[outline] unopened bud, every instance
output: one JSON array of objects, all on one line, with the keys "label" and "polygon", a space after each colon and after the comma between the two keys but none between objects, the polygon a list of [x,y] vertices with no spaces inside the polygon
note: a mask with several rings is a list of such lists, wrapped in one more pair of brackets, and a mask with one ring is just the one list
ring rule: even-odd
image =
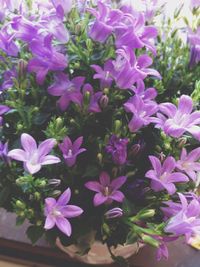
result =
[{"label": "unopened bud", "polygon": [[48,185],[55,186],[55,187],[60,185],[61,181],[60,179],[51,179],[48,181]]},{"label": "unopened bud", "polygon": [[17,130],[20,131],[23,129],[23,125],[21,124],[17,124]]},{"label": "unopened bud", "polygon": [[56,117],[56,128],[61,128],[63,126],[63,122],[62,118],[58,117],[57,119]]},{"label": "unopened bud", "polygon": [[84,98],[83,102],[85,106],[88,106],[90,102],[91,95],[90,91],[86,91],[84,94]]},{"label": "unopened bud", "polygon": [[153,217],[155,214],[155,210],[153,209],[149,209],[141,212],[137,215],[138,219],[145,219]]},{"label": "unopened bud", "polygon": [[115,134],[119,134],[120,133],[121,125],[122,127],[122,122],[120,120],[116,120],[114,123],[114,130]]},{"label": "unopened bud", "polygon": [[187,142],[187,138],[183,138],[185,137],[179,139],[178,148],[183,148],[184,146]]},{"label": "unopened bud", "polygon": [[53,197],[58,197],[61,193],[61,191],[59,190],[54,190],[51,195]]},{"label": "unopened bud", "polygon": [[41,196],[42,195],[38,192],[34,192],[34,196],[35,200],[40,200]]},{"label": "unopened bud", "polygon": [[108,106],[109,100],[108,96],[106,95],[102,95],[99,102],[101,108],[104,109]]},{"label": "unopened bud", "polygon": [[150,245],[156,248],[158,248],[160,244],[158,243],[160,242],[155,239],[147,235],[143,234],[141,236],[142,239],[145,243]]},{"label": "unopened bud", "polygon": [[139,144],[135,144],[131,147],[130,152],[130,156],[134,157],[135,156],[138,154],[141,148],[141,145]]},{"label": "unopened bud", "polygon": [[18,200],[17,200],[15,204],[16,204],[17,207],[21,209],[25,209],[26,206],[22,201]]},{"label": "unopened bud", "polygon": [[117,208],[114,208],[108,211],[104,214],[107,219],[117,218],[122,216],[123,214],[123,212],[121,208],[115,207]]},{"label": "unopened bud", "polygon": [[27,66],[27,62],[25,60],[21,59],[20,59],[18,63],[18,75],[20,79],[23,79],[25,77]]},{"label": "unopened bud", "polygon": [[97,156],[97,158],[100,164],[102,164],[103,156],[101,153],[98,153]]}]

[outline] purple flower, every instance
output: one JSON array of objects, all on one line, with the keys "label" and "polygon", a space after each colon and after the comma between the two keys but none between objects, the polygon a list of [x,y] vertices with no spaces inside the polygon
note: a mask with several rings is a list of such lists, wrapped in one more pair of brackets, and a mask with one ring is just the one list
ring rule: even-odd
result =
[{"label": "purple flower", "polygon": [[200,7],[200,0],[190,0],[190,5],[191,9],[198,8]]},{"label": "purple flower", "polygon": [[13,78],[14,80],[17,76],[16,68],[15,70],[13,67],[13,69],[5,71],[3,74],[3,82],[1,86],[0,87],[0,91],[3,91],[12,87],[13,85]]},{"label": "purple flower", "polygon": [[58,101],[59,106],[62,111],[65,111],[68,107],[70,103],[71,102],[75,103],[81,106],[82,102],[82,94],[80,91],[85,79],[85,77],[79,76],[74,78],[70,81],[68,76],[66,74],[62,73],[58,73],[55,77],[55,81],[53,85],[51,85],[48,89],[49,94],[53,95],[54,96],[60,96],[60,98]]},{"label": "purple flower", "polygon": [[37,24],[30,21],[24,17],[22,16],[17,16],[12,19],[11,24],[12,27],[15,31],[15,35],[14,33],[15,38],[17,38],[29,43],[30,42],[34,39],[37,39],[38,31],[40,29],[38,25]]},{"label": "purple flower", "polygon": [[145,89],[145,85],[143,81],[144,80],[138,80],[137,83],[137,87],[133,87],[132,89],[135,94],[139,96],[145,101],[147,102],[147,101],[155,99],[157,95],[157,92],[155,88],[149,88]]},{"label": "purple flower", "polygon": [[171,195],[175,193],[176,192],[176,188],[174,184],[174,183],[181,182],[186,182],[189,180],[187,176],[180,172],[174,172],[175,166],[176,168],[176,163],[174,158],[170,156],[166,158],[162,166],[160,160],[154,156],[149,156],[149,158],[153,167],[153,170],[149,170],[146,174],[145,176],[150,179],[151,179],[151,188],[155,191],[157,192],[166,189],[169,194]]},{"label": "purple flower", "polygon": [[139,48],[146,47],[155,54],[156,54],[156,50],[154,45],[153,44],[152,40],[153,40],[157,37],[158,33],[156,27],[152,26],[145,26],[145,18],[143,13],[139,12],[138,13],[134,12],[134,15],[130,13],[125,13],[124,16],[124,22],[123,24],[123,19],[122,17],[122,22],[120,26],[115,27],[116,42],[115,43],[117,48],[119,48],[123,46],[127,46],[133,49]]},{"label": "purple flower", "polygon": [[90,99],[89,104],[88,111],[94,113],[98,113],[102,111],[100,106],[102,97],[103,97],[103,92],[101,91],[94,93],[93,87],[89,84],[88,83],[83,86],[83,94],[87,94],[85,93],[88,92],[90,93]]},{"label": "purple flower", "polygon": [[156,257],[157,261],[160,261],[162,258],[167,259],[168,259],[169,254],[168,249],[166,243],[171,242],[177,239],[177,237],[171,237],[165,236],[167,237],[163,236],[164,237],[158,236],[154,236],[154,238],[160,242],[159,248],[157,249],[156,253]]},{"label": "purple flower", "polygon": [[2,49],[7,55],[16,57],[18,54],[19,50],[17,46],[13,40],[14,36],[15,35],[10,35],[8,32],[6,27],[5,27],[1,29],[0,34],[0,49]]},{"label": "purple flower", "polygon": [[190,58],[189,67],[191,68],[197,64],[199,61],[200,63],[200,25],[195,32],[191,32],[193,31],[190,29],[189,30],[188,36],[188,40],[190,47]]},{"label": "purple flower", "polygon": [[112,9],[101,1],[98,1],[98,5],[97,9],[91,8],[87,8],[87,9],[92,15],[96,17],[96,19],[91,28],[89,34],[92,39],[99,42],[104,43],[108,37],[112,34],[115,24],[119,22],[123,14],[120,10]]},{"label": "purple flower", "polygon": [[51,43],[52,41],[52,37],[53,36],[49,35],[44,38],[44,44],[41,43],[41,40],[33,40],[30,44],[30,48],[32,52],[36,57],[33,58],[29,61],[28,66],[28,71],[30,72],[34,72],[36,73],[36,77],[37,83],[41,85],[44,81],[48,71],[60,71],[64,70],[67,66],[67,57],[62,54],[56,51],[56,49],[52,47]]},{"label": "purple flower", "polygon": [[57,10],[60,8],[63,10],[64,14],[68,14],[71,10],[72,9],[72,5],[73,1],[71,0],[51,0],[52,3]]},{"label": "purple flower", "polygon": [[65,26],[61,18],[60,18],[55,14],[50,14],[43,16],[40,23],[44,28],[45,33],[46,31],[50,34],[54,34],[53,35],[59,42],[63,43],[67,43],[69,40],[69,35],[68,31]]},{"label": "purple flower", "polygon": [[0,105],[0,127],[1,127],[3,123],[3,119],[2,116],[3,114],[8,112],[10,109],[9,107],[4,105]]},{"label": "purple flower", "polygon": [[189,204],[186,198],[183,194],[179,193],[179,197],[181,201],[181,205],[182,207],[180,211],[170,219],[166,227],[165,228],[165,232],[170,233],[172,233],[178,236],[183,235],[187,236],[186,237],[187,242],[188,241],[190,237],[197,234],[199,235],[200,233],[200,203],[195,199],[193,199]]},{"label": "purple flower", "polygon": [[200,141],[200,127],[196,125],[200,124],[200,111],[198,111],[192,112],[193,107],[193,103],[192,98],[186,95],[182,95],[179,100],[178,107],[178,108],[174,105],[171,103],[166,103],[160,104],[159,109],[162,113],[163,114],[157,113],[158,120],[159,118],[158,123],[156,127],[163,129],[166,134],[177,138],[181,137],[185,132],[188,132],[192,134],[196,139]]},{"label": "purple flower", "polygon": [[117,178],[111,181],[110,182],[110,177],[107,172],[102,172],[100,175],[99,180],[100,178],[100,182],[94,181],[90,181],[85,184],[86,187],[91,190],[98,193],[96,193],[93,200],[94,206],[98,206],[104,203],[107,204],[111,204],[113,201],[114,200],[118,202],[123,202],[124,196],[124,195],[121,191],[117,190],[126,182],[127,178],[128,177],[122,176]]},{"label": "purple flower", "polygon": [[123,210],[120,208],[116,207],[114,208],[109,210],[104,214],[107,219],[119,218],[119,217],[123,216]]},{"label": "purple flower", "polygon": [[119,138],[115,135],[112,135],[110,138],[109,142],[106,147],[106,151],[112,155],[113,162],[116,164],[122,165],[125,164],[125,163],[127,159],[127,148],[128,140],[127,138],[121,139],[123,138]]},{"label": "purple flower", "polygon": [[197,177],[197,173],[196,172],[200,171],[200,163],[198,162],[200,158],[200,148],[197,148],[193,150],[188,154],[185,148],[183,148],[182,151],[181,155],[180,160],[178,160],[176,164],[176,168],[184,172],[194,181],[195,181]]},{"label": "purple flower", "polygon": [[10,161],[10,160],[8,156],[8,143],[2,144],[4,143],[0,142],[0,158],[5,162],[9,163]]},{"label": "purple flower", "polygon": [[111,75],[113,67],[112,65],[112,61],[110,60],[108,60],[104,65],[104,66],[103,70],[100,66],[96,65],[91,65],[91,66],[96,72],[96,74],[92,77],[95,79],[99,79],[100,81],[100,85],[101,89],[107,88],[111,88],[110,87],[113,81],[112,75]]},{"label": "purple flower", "polygon": [[60,231],[61,231],[68,236],[71,236],[72,230],[71,225],[68,219],[69,218],[73,218],[79,216],[83,213],[83,211],[80,207],[73,205],[67,205],[71,197],[71,192],[70,188],[67,188],[58,199],[57,201],[53,198],[46,198],[45,201],[44,214],[45,212],[46,219],[44,227],[47,230],[51,229],[56,225]]},{"label": "purple flower", "polygon": [[130,89],[134,84],[136,82],[139,80],[143,80],[149,75],[161,78],[160,74],[155,70],[150,68],[148,68],[152,63],[152,59],[147,55],[140,55],[137,59],[133,51],[130,47],[124,46],[121,48],[116,50],[117,57],[116,60],[112,61],[113,65],[112,75],[114,78],[117,85],[120,89]]},{"label": "purple flower", "polygon": [[125,109],[127,112],[131,112],[133,115],[132,119],[131,120],[128,125],[131,132],[135,132],[137,131],[144,126],[146,126],[155,121],[156,118],[152,117],[152,115],[156,113],[158,109],[158,106],[156,102],[152,101],[143,101],[140,96],[136,95],[135,96],[130,98],[129,101],[124,104]]},{"label": "purple flower", "polygon": [[20,149],[15,149],[10,151],[8,154],[9,157],[15,160],[24,162],[24,169],[30,173],[31,174],[37,173],[41,168],[44,165],[54,164],[60,162],[60,159],[57,157],[52,155],[48,155],[56,143],[56,140],[52,138],[53,139],[48,139],[44,141],[37,147],[36,141],[33,138],[33,137],[25,133],[24,132],[21,136],[21,144],[24,150]]},{"label": "purple flower", "polygon": [[63,154],[63,156],[67,165],[67,166],[72,167],[76,162],[76,160],[77,156],[83,152],[87,151],[86,150],[85,148],[80,148],[82,144],[83,140],[83,137],[80,137],[75,140],[73,144],[69,137],[64,137],[66,138],[62,141],[64,142],[60,144],[59,147]]}]

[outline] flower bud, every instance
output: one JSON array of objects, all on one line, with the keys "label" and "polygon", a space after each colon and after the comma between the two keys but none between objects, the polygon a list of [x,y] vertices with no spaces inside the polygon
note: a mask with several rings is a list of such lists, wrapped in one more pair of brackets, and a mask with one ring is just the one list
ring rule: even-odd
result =
[{"label": "flower bud", "polygon": [[17,200],[15,204],[16,206],[17,207],[21,209],[25,209],[26,207],[26,206],[22,201],[18,200]]},{"label": "flower bud", "polygon": [[109,210],[104,214],[107,219],[117,218],[122,216],[123,214],[123,212],[121,208],[115,207],[117,208],[114,208],[110,210]]},{"label": "flower bud", "polygon": [[48,185],[52,186],[56,186],[55,187],[60,185],[61,181],[60,179],[51,179],[48,181]]},{"label": "flower bud", "polygon": [[19,79],[23,79],[25,77],[27,66],[27,62],[25,60],[21,59],[20,59],[18,63],[18,75]]},{"label": "flower bud", "polygon": [[184,146],[187,142],[187,138],[183,137],[179,139],[178,148],[183,148]]},{"label": "flower bud", "polygon": [[110,94],[109,93],[109,89],[108,88],[104,88],[103,93],[106,95]]},{"label": "flower bud", "polygon": [[58,117],[57,119],[56,117],[56,128],[62,128],[63,126],[63,122],[62,118]]},{"label": "flower bud", "polygon": [[121,126],[122,126],[122,122],[120,120],[116,120],[114,123],[114,130],[115,134],[118,134],[116,135],[120,134]]},{"label": "flower bud", "polygon": [[59,190],[54,190],[51,195],[51,196],[55,198],[59,196],[61,193],[61,191]]},{"label": "flower bud", "polygon": [[149,209],[144,211],[139,212],[137,216],[139,220],[140,219],[145,219],[153,217],[155,214],[155,210],[153,209]]},{"label": "flower bud", "polygon": [[38,200],[36,201],[40,200],[41,196],[42,195],[38,192],[34,192],[34,196],[35,200]]},{"label": "flower bud", "polygon": [[85,91],[83,100],[84,106],[88,106],[90,102],[91,94],[89,91]]},{"label": "flower bud", "polygon": [[102,95],[99,102],[101,108],[104,109],[108,106],[109,100],[107,95]]},{"label": "flower bud", "polygon": [[97,158],[100,164],[102,164],[103,156],[101,153],[98,153],[97,156]]},{"label": "flower bud", "polygon": [[141,236],[142,239],[145,243],[150,245],[156,248],[158,248],[160,244],[159,243],[157,240],[147,235],[143,234]]},{"label": "flower bud", "polygon": [[141,145],[139,144],[135,144],[131,147],[130,152],[130,156],[134,157],[137,156],[137,155],[139,152],[141,148]]}]

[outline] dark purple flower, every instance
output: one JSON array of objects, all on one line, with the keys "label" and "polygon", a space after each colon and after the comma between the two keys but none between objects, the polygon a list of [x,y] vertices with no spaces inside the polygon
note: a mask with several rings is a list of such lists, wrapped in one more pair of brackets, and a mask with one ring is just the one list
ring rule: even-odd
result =
[{"label": "dark purple flower", "polygon": [[170,219],[166,227],[165,228],[165,232],[170,233],[172,233],[178,236],[183,235],[187,236],[186,237],[187,242],[191,236],[195,235],[200,234],[200,203],[195,199],[193,199],[189,204],[186,198],[183,194],[179,193],[179,197],[181,201],[181,206],[182,206],[180,211]]},{"label": "dark purple flower", "polygon": [[69,137],[64,137],[66,138],[62,141],[64,142],[60,144],[59,147],[63,154],[63,156],[67,165],[67,166],[72,167],[76,162],[77,156],[82,153],[86,151],[86,149],[84,148],[80,148],[82,144],[83,140],[83,137],[80,137],[74,141],[74,143],[73,144]]},{"label": "dark purple flower", "polygon": [[196,31],[197,32],[193,32],[190,28],[189,31],[188,36],[188,40],[190,47],[190,58],[189,67],[191,68],[197,64],[199,61],[200,63],[200,26],[199,26]]},{"label": "dark purple flower", "polygon": [[0,127],[1,127],[3,123],[3,119],[2,115],[5,113],[6,113],[11,109],[9,107],[4,105],[0,105]]},{"label": "dark purple flower", "polygon": [[200,170],[200,162],[198,162],[200,158],[200,148],[197,148],[193,150],[188,154],[185,148],[183,148],[182,151],[181,155],[180,160],[178,160],[176,164],[176,168],[184,172],[194,181],[196,180],[197,176],[197,172],[199,172]]},{"label": "dark purple flower", "polygon": [[119,22],[123,14],[120,10],[112,9],[101,1],[98,1],[97,8],[87,8],[87,9],[92,15],[96,17],[96,19],[91,28],[89,33],[90,37],[94,40],[102,43],[105,42],[108,37],[112,34],[115,24]]},{"label": "dark purple flower", "polygon": [[200,127],[196,125],[200,124],[200,111],[198,111],[192,112],[193,108],[193,103],[192,98],[186,95],[182,95],[179,100],[178,107],[178,108],[174,105],[171,103],[164,103],[159,105],[159,109],[162,113],[163,114],[157,113],[158,121],[156,127],[163,129],[166,134],[177,138],[181,137],[185,132],[189,132],[192,135],[198,140],[200,141]]},{"label": "dark purple flower", "polygon": [[37,147],[36,141],[33,138],[33,137],[25,133],[24,132],[21,136],[21,144],[24,150],[20,149],[16,149],[9,151],[8,156],[13,159],[15,160],[24,162],[24,169],[30,173],[31,174],[37,173],[41,168],[44,165],[55,164],[60,162],[60,159],[57,157],[52,155],[48,155],[55,145],[56,144],[56,140],[52,138],[53,139],[48,139],[44,141]]},{"label": "dark purple flower", "polygon": [[67,66],[67,60],[66,56],[56,51],[56,49],[52,47],[52,37],[53,36],[49,35],[45,37],[43,42],[40,41],[42,40],[33,40],[30,44],[30,49],[35,56],[35,57],[30,60],[28,64],[28,71],[30,72],[34,72],[36,73],[36,77],[37,83],[41,85],[44,81],[48,71],[60,71],[64,70]]},{"label": "dark purple flower", "polygon": [[44,211],[46,218],[44,228],[47,230],[51,229],[56,225],[60,231],[61,231],[68,236],[71,236],[72,230],[70,222],[69,223],[68,218],[73,218],[79,216],[83,213],[83,211],[80,207],[73,205],[67,205],[71,197],[71,192],[70,188],[67,188],[58,199],[57,201],[53,198],[46,198],[45,200],[45,204]]},{"label": "dark purple flower", "polygon": [[85,93],[88,92],[90,93],[90,99],[89,104],[88,111],[94,113],[98,113],[102,111],[100,104],[103,94],[103,92],[101,91],[94,93],[93,87],[89,84],[88,83],[83,86],[83,94],[87,94]]},{"label": "dark purple flower", "polygon": [[9,163],[10,161],[10,160],[8,156],[8,143],[2,144],[4,143],[0,142],[0,158],[5,162]]},{"label": "dark purple flower", "polygon": [[120,208],[116,207],[114,208],[110,210],[109,210],[104,214],[107,219],[119,218],[119,217],[123,216],[123,210]]},{"label": "dark purple flower", "polygon": [[152,101],[143,101],[141,97],[137,95],[133,96],[135,97],[131,97],[129,101],[124,104],[125,110],[128,112],[130,112],[134,115],[129,123],[129,128],[131,132],[135,132],[137,131],[144,126],[146,126],[155,121],[155,118],[151,116],[153,115],[157,112],[158,108],[158,106],[156,102]]},{"label": "dark purple flower", "polygon": [[116,50],[117,57],[116,60],[112,61],[113,65],[112,75],[114,78],[117,85],[120,89],[129,89],[139,80],[143,80],[149,75],[154,76],[158,78],[161,78],[160,74],[155,70],[150,68],[148,68],[152,63],[152,59],[147,55],[143,55],[139,56],[136,60],[136,57],[133,51],[130,47],[124,46],[121,48]]},{"label": "dark purple flower", "polygon": [[60,96],[60,98],[58,101],[59,106],[62,111],[65,111],[68,107],[70,103],[71,102],[75,103],[81,106],[83,97],[81,92],[80,91],[85,79],[85,77],[80,76],[76,77],[71,80],[69,80],[69,78],[66,74],[62,73],[58,73],[55,77],[55,81],[53,85],[51,85],[48,89],[49,94],[53,95],[54,96]]},{"label": "dark purple flower", "polygon": [[104,66],[103,70],[100,66],[96,65],[91,65],[91,66],[96,72],[96,74],[92,77],[95,79],[99,79],[100,81],[100,85],[101,89],[107,88],[111,88],[110,87],[113,81],[112,75],[111,75],[113,67],[112,62],[113,61],[109,60],[104,64]]},{"label": "dark purple flower", "polygon": [[0,32],[0,49],[4,51],[7,55],[16,57],[17,56],[19,51],[18,47],[15,43],[13,39],[14,39],[14,34],[12,34],[12,35],[8,33],[8,31],[6,27],[3,27]]},{"label": "dark purple flower", "polygon": [[149,170],[146,174],[145,176],[150,179],[151,179],[151,188],[155,191],[157,192],[166,189],[169,194],[171,195],[175,193],[176,192],[176,188],[174,184],[174,183],[181,182],[186,182],[189,180],[187,176],[180,172],[174,172],[176,166],[176,162],[174,158],[170,156],[166,158],[162,166],[160,160],[154,156],[149,156],[149,158],[153,167],[153,170]]},{"label": "dark purple flower", "polygon": [[124,195],[121,191],[117,190],[126,182],[127,178],[128,177],[122,176],[117,178],[111,181],[110,182],[110,177],[107,172],[102,172],[100,175],[99,180],[100,178],[100,182],[94,181],[90,181],[85,184],[86,187],[91,190],[95,192],[97,192],[96,193],[93,200],[94,206],[98,206],[104,203],[107,204],[111,204],[113,201],[114,200],[118,202],[123,202],[124,196]]},{"label": "dark purple flower", "polygon": [[128,140],[127,138],[121,139],[123,138],[119,138],[115,135],[112,135],[110,138],[109,142],[106,147],[106,151],[112,155],[113,162],[116,164],[122,165],[125,164],[125,163],[127,159],[127,148]]},{"label": "dark purple flower", "polygon": [[3,82],[1,86],[0,87],[0,91],[3,91],[12,87],[13,85],[13,78],[14,80],[17,76],[17,72],[16,69],[13,68],[13,69],[5,71],[3,74]]}]

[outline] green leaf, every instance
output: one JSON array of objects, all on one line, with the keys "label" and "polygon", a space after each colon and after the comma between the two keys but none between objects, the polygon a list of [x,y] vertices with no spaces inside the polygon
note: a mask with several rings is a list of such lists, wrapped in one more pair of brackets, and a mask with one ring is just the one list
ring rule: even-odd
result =
[{"label": "green leaf", "polygon": [[44,231],[43,227],[39,226],[31,226],[27,229],[26,233],[29,239],[31,240],[32,244],[35,244],[42,236],[44,232]]}]

